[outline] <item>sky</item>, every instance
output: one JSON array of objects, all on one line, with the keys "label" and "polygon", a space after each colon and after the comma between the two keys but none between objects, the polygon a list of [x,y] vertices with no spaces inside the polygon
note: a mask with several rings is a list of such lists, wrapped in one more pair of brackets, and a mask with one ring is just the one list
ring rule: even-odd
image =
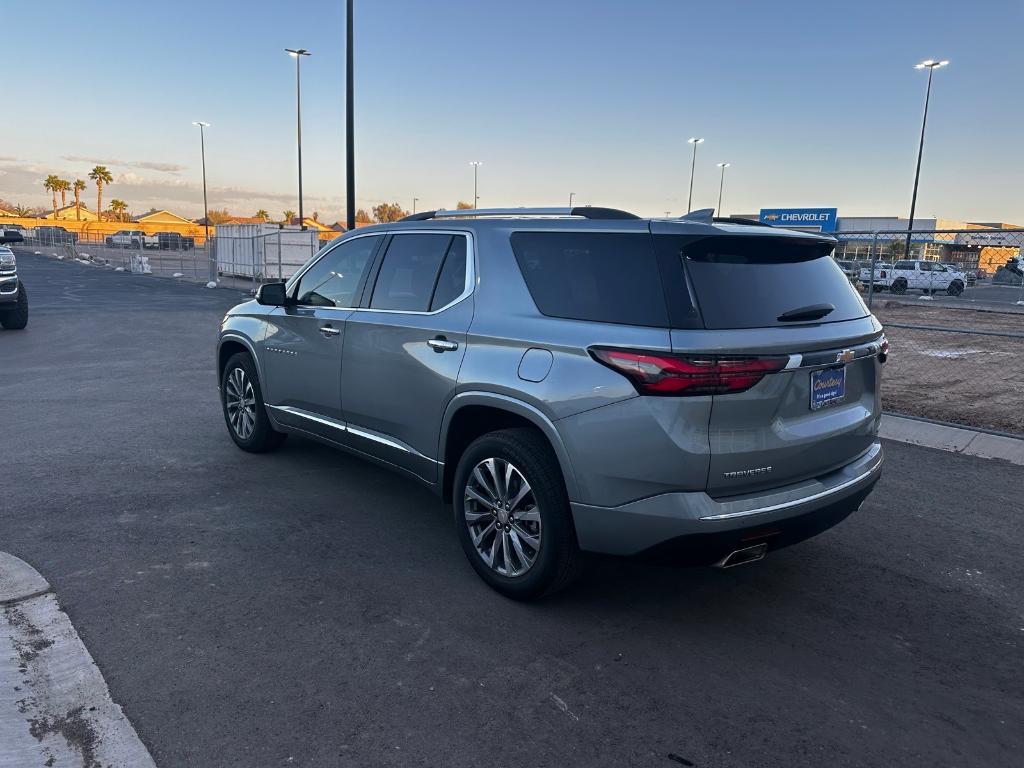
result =
[{"label": "sky", "polygon": [[[720,162],[728,162],[722,212],[749,213],[764,207],[837,207],[840,215],[908,215],[927,78],[912,65],[926,57],[951,60],[934,78],[917,214],[959,220],[1024,222],[1024,45],[1024,4],[1016,0],[961,2],[684,2],[680,0],[521,0],[506,4],[479,0],[355,0],[356,197],[359,208],[390,200],[421,211],[473,200],[473,161],[479,161],[480,206],[564,205],[573,191],[575,203],[619,207],[647,216],[686,212],[691,156],[687,138],[699,135],[692,208],[717,206]],[[206,149],[210,207],[241,215],[297,209],[295,65],[283,48],[304,47],[314,54],[302,60],[304,209],[326,222],[345,218],[344,4],[343,0],[143,2],[68,0],[31,3],[2,0],[4,109],[0,124],[0,198],[27,205],[50,205],[41,181],[51,172],[72,180],[102,162],[116,178],[103,199],[123,198],[135,214],[156,206],[197,218],[203,213],[199,137],[192,120],[207,120]],[[83,200],[94,206],[96,189],[90,184]]]}]

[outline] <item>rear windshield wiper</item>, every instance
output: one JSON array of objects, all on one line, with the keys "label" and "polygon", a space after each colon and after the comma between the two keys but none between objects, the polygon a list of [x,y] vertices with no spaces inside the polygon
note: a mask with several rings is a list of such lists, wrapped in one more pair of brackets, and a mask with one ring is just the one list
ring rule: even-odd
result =
[{"label": "rear windshield wiper", "polygon": [[822,318],[834,311],[835,307],[831,304],[825,303],[807,306],[787,311],[777,317],[777,321],[783,322],[794,321],[814,320]]}]

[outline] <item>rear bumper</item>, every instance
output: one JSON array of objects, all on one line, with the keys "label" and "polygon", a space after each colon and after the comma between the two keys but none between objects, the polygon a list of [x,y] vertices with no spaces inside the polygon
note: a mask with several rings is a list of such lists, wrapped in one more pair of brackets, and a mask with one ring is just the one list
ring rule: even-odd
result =
[{"label": "rear bumper", "polygon": [[647,555],[687,564],[709,564],[719,560],[730,551],[764,541],[772,550],[806,539],[832,527],[858,508],[880,477],[883,458],[881,444],[877,442],[853,462],[827,475],[790,486],[761,493],[717,499],[701,492],[683,492],[662,494],[616,507],[603,507],[574,503],[572,507],[580,548],[587,551],[619,555]]}]

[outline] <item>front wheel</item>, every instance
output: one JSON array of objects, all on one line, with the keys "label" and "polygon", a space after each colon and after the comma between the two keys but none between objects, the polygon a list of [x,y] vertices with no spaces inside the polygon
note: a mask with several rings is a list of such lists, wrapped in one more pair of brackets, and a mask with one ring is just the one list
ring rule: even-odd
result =
[{"label": "front wheel", "polygon": [[891,292],[898,295],[902,295],[906,293],[907,289],[907,284],[906,280],[901,278],[893,282],[891,288]]},{"label": "front wheel", "polygon": [[951,296],[958,296],[962,294],[964,290],[963,284],[959,281],[955,281],[950,284],[947,290],[947,294]]},{"label": "front wheel", "polygon": [[0,326],[7,330],[19,330],[24,329],[27,325],[29,312],[27,294],[23,284],[19,281],[18,284],[18,297],[14,307],[6,310],[0,311]]},{"label": "front wheel", "polygon": [[465,451],[458,464],[453,491],[455,522],[460,542],[471,565],[487,584],[505,596],[519,600],[531,600],[556,591],[570,583],[580,570],[580,555],[565,485],[556,456],[547,440],[535,430],[523,428],[497,431],[478,438]]},{"label": "front wheel", "polygon": [[246,353],[236,353],[228,361],[221,374],[221,399],[225,421],[233,441],[243,450],[256,453],[271,451],[279,447],[288,436],[273,429],[267,415],[258,378],[252,358]]}]

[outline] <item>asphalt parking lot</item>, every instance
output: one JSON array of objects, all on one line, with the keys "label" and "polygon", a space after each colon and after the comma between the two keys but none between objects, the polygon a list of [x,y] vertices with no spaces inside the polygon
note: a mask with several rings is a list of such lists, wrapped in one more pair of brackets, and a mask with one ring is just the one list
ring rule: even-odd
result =
[{"label": "asphalt parking lot", "polygon": [[279,454],[252,456],[235,449],[225,430],[216,394],[214,343],[220,315],[242,295],[21,253],[18,267],[30,293],[31,320],[25,332],[0,332],[0,455],[0,548],[30,562],[49,580],[120,703],[159,766],[882,766],[1011,766],[1024,751],[1024,565],[1020,557],[1021,474],[1011,465],[888,442],[884,478],[859,513],[820,537],[746,567],[726,571],[662,568],[615,560],[594,561],[579,584],[544,602],[523,606],[498,597],[473,574],[451,530],[450,511],[413,482],[316,444],[292,438]]}]

